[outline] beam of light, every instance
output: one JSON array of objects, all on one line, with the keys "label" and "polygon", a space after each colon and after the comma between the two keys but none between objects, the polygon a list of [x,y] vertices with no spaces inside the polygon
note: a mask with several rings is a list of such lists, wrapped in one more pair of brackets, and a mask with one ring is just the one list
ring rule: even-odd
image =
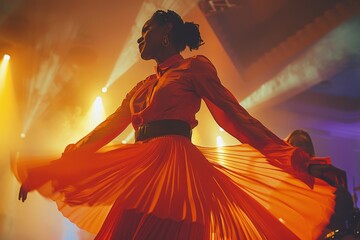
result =
[{"label": "beam of light", "polygon": [[3,59],[0,66],[0,88],[2,88],[5,83],[6,79],[7,68],[10,58],[11,57],[5,57],[9,55],[4,55]]},{"label": "beam of light", "polygon": [[47,60],[43,61],[37,74],[29,81],[28,94],[26,104],[27,102],[24,118],[25,116],[22,132],[26,134],[33,122],[46,110],[50,103],[61,90],[65,83],[72,78],[73,72],[69,66],[61,66],[59,56],[55,54],[50,54],[50,56]]},{"label": "beam of light", "polygon": [[137,40],[140,36],[143,25],[152,15],[156,10],[161,9],[170,9],[175,11],[181,16],[185,15],[189,11],[197,4],[198,0],[186,0],[182,1],[168,0],[148,0],[144,1],[138,13],[130,34],[115,64],[112,72],[104,88],[108,88],[115,82],[130,68],[140,59],[137,42]]},{"label": "beam of light", "polygon": [[101,97],[98,96],[93,103],[91,108],[87,116],[87,118],[85,126],[86,130],[89,131],[93,129],[104,120],[106,116],[103,104]]},{"label": "beam of light", "polygon": [[17,108],[15,94],[11,74],[9,62],[5,57],[1,62],[0,69],[0,128],[0,140],[1,144],[0,149],[0,153],[8,151],[11,144],[14,139],[12,138],[14,134],[18,131],[17,127],[17,119],[18,117],[17,112]]},{"label": "beam of light", "polygon": [[222,137],[221,136],[217,136],[216,139],[217,147],[221,147],[224,146],[224,142]]},{"label": "beam of light", "polygon": [[53,87],[53,82],[59,68],[59,58],[56,54],[52,54],[49,59],[48,59],[41,64],[39,71],[30,81],[29,91],[26,111],[24,123],[23,130],[22,132],[26,134],[33,121],[46,109],[49,103],[48,99],[51,98],[49,90],[52,85]]},{"label": "beam of light", "polygon": [[44,38],[36,44],[35,49],[40,52],[45,52],[48,56],[46,60],[41,59],[40,67],[31,79],[28,79],[29,84],[27,96],[28,98],[26,104],[23,127],[22,132],[26,134],[32,124],[47,108],[49,104],[60,91],[66,82],[68,82],[74,76],[74,70],[68,65],[64,64],[60,64],[60,59],[58,55],[48,50],[50,46],[56,45],[65,41],[70,41],[76,37],[79,29],[79,24],[74,24],[72,20],[64,18],[63,20],[62,28],[49,28]]},{"label": "beam of light", "polygon": [[277,75],[272,79],[262,85],[250,95],[239,103],[245,108],[250,108],[270,100],[278,99],[292,96],[324,80],[335,73],[342,68],[348,59],[360,56],[360,31],[360,17],[357,17],[352,20],[344,23],[335,29],[311,47],[301,56],[296,60],[285,68]]}]

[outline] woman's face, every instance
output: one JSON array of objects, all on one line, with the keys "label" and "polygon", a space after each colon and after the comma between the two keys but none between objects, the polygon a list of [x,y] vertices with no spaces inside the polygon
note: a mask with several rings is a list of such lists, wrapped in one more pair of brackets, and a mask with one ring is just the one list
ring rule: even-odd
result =
[{"label": "woman's face", "polygon": [[311,143],[310,142],[305,136],[299,135],[295,135],[291,137],[290,138],[288,141],[290,145],[297,147],[303,150],[311,155],[312,154],[310,148]]},{"label": "woman's face", "polygon": [[141,56],[141,58],[145,60],[156,59],[159,53],[160,55],[161,53],[162,46],[161,44],[163,36],[164,30],[164,28],[160,26],[154,21],[153,22],[150,18],[144,25],[142,29],[142,36],[136,41],[139,45],[139,49]]}]

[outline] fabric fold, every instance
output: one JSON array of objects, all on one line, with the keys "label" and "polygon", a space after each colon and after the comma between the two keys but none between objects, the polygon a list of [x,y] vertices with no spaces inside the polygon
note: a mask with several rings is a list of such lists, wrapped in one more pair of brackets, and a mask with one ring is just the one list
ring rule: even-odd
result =
[{"label": "fabric fold", "polygon": [[[167,224],[183,234],[188,231],[198,237],[210,236],[214,239],[275,239],[280,234],[288,239],[315,239],[327,223],[326,217],[332,214],[332,189],[323,181],[316,179],[312,189],[283,169],[274,165],[259,152],[250,146],[245,144],[223,147],[203,147],[193,145],[187,138],[173,135],[154,138],[146,142],[109,146],[94,154],[73,159],[69,156],[53,161],[49,160],[46,170],[51,172],[48,181],[38,189],[41,194],[56,201],[59,209],[64,215],[81,228],[100,236],[116,233],[120,223],[130,216],[139,218],[138,234],[146,232],[157,226],[155,219],[165,219]],[[21,168],[23,174],[16,174],[19,180],[25,183],[33,168],[21,164],[27,162],[23,160],[15,164],[14,172],[18,173]],[[29,180],[36,182],[36,177]]]}]

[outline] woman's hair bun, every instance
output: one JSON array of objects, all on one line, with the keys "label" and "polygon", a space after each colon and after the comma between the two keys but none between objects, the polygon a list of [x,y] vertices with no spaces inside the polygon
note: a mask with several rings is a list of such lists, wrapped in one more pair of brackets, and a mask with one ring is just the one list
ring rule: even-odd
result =
[{"label": "woman's hair bun", "polygon": [[158,10],[153,14],[152,19],[161,25],[167,24],[168,23],[172,23],[173,27],[170,33],[173,42],[178,51],[181,52],[188,46],[190,50],[198,49],[204,43],[200,35],[199,29],[199,25],[192,22],[183,22],[182,18],[175,12],[171,10],[166,11]]},{"label": "woman's hair bun", "polygon": [[204,43],[201,37],[199,29],[199,25],[192,22],[185,22],[183,26],[183,35],[185,43],[189,48],[191,50],[198,49],[201,45],[205,44]]}]

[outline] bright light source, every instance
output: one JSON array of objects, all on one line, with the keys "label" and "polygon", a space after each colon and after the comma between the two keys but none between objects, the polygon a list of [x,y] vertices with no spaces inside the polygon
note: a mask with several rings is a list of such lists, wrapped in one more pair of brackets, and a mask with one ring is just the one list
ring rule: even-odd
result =
[{"label": "bright light source", "polygon": [[26,134],[25,133],[21,133],[20,136],[22,139],[26,138]]},{"label": "bright light source", "polygon": [[217,136],[216,138],[217,146],[220,147],[224,146],[224,142],[221,136]]},{"label": "bright light source", "polygon": [[106,93],[107,91],[107,87],[103,87],[102,90],[103,93]]},{"label": "bright light source", "polygon": [[93,107],[98,108],[101,106],[102,106],[102,100],[100,96],[97,96],[93,105]]},{"label": "bright light source", "polygon": [[13,144],[12,141],[18,141],[18,136],[14,137],[12,133],[14,129],[8,127],[11,126],[17,126],[18,122],[18,117],[17,104],[16,97],[14,89],[14,84],[13,80],[11,76],[11,66],[9,61],[0,58],[0,114],[1,118],[0,123],[1,121],[0,128],[0,151],[7,149]]},{"label": "bright light source", "polygon": [[123,140],[122,143],[125,144],[128,142],[125,140]]},{"label": "bright light source", "polygon": [[[6,80],[7,68],[8,64],[8,60],[5,56],[7,55],[4,55],[3,60],[2,62],[1,60],[0,69],[0,87],[1,89],[4,84]],[[8,57],[10,57],[9,55]]]},{"label": "bright light source", "polygon": [[102,101],[101,97],[97,96],[94,102],[88,115],[88,121],[89,125],[88,126],[89,130],[93,129],[95,127],[105,119],[105,112]]},{"label": "bright light source", "polygon": [[10,59],[10,55],[6,54],[5,54],[3,58],[5,61],[11,60]]}]

